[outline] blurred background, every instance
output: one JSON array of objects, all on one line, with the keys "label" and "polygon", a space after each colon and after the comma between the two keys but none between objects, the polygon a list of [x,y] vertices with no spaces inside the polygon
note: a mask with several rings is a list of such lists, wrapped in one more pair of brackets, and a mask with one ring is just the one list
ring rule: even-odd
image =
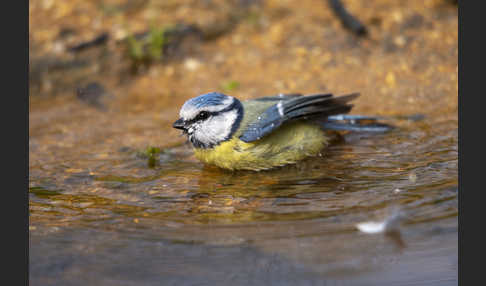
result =
[{"label": "blurred background", "polygon": [[[103,0],[30,0],[29,5],[29,137],[30,285],[167,285],[320,285],[324,282],[365,285],[402,285],[408,283],[423,285],[457,285],[457,152],[458,28],[457,1],[317,0],[284,1],[266,0]],[[243,100],[282,93],[361,92],[351,113],[388,116],[399,129],[385,135],[348,134],[322,158],[265,173],[231,173],[203,165],[192,156],[192,151],[172,125],[182,104],[189,98],[216,90]],[[370,234],[356,226],[363,222],[376,221],[389,225],[392,217],[394,229]]]}]

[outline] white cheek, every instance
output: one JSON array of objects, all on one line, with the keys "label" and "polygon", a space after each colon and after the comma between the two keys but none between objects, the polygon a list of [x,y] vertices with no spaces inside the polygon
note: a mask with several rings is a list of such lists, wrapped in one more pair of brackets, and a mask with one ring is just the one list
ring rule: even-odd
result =
[{"label": "white cheek", "polygon": [[208,144],[217,144],[226,139],[230,135],[233,124],[236,120],[237,116],[237,110],[231,110],[233,111],[226,112],[217,116],[213,116],[206,121],[201,124],[196,130],[194,134],[195,138],[203,143]]}]

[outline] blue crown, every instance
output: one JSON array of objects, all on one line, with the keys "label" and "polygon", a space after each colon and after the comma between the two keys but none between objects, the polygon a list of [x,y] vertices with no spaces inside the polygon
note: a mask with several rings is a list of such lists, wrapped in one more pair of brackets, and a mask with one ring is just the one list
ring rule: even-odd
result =
[{"label": "blue crown", "polygon": [[221,104],[224,100],[228,98],[229,96],[216,92],[211,92],[196,97],[191,99],[187,101],[187,105],[188,104],[192,105],[198,108],[201,108],[209,106],[217,105]]}]

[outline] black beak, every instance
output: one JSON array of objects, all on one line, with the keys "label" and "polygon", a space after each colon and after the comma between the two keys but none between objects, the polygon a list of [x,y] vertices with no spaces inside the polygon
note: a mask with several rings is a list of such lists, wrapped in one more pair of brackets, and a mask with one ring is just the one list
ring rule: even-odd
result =
[{"label": "black beak", "polygon": [[184,125],[184,120],[181,118],[179,119],[173,123],[173,128],[184,130],[186,130],[185,123]]}]

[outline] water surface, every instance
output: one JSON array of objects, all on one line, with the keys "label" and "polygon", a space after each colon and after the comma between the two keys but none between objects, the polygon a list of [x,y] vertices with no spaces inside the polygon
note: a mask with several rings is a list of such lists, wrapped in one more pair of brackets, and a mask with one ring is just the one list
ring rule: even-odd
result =
[{"label": "water surface", "polygon": [[[193,22],[196,14],[201,24],[227,12],[220,2],[171,1],[125,10],[117,6],[111,10],[89,2],[72,1],[47,3],[30,1],[31,87],[29,122],[29,202],[30,222],[29,276],[31,285],[324,285],[457,285],[458,174],[457,59],[457,8],[442,1],[392,3],[378,0],[369,2],[371,9],[349,0],[349,8],[362,17],[370,30],[370,39],[359,39],[345,31],[323,3],[313,2],[255,1],[256,8],[232,31],[212,41],[190,42],[194,49],[185,50],[170,60],[157,63],[136,74],[129,73],[122,47],[111,42],[104,47],[73,55],[62,48],[107,29],[112,34],[134,32],[147,27],[145,19],[149,16],[156,23]],[[200,163],[193,155],[191,148],[171,125],[185,100],[207,91],[220,91],[245,99],[285,92],[315,93],[319,91],[340,94],[358,91],[363,95],[356,100],[352,114],[388,116],[397,129],[384,134],[347,133],[318,157],[267,172],[226,171]],[[398,214],[401,218],[393,232],[371,234],[360,231],[356,224],[372,221],[382,221]],[[95,81],[107,90],[99,99],[76,96],[76,88]],[[85,65],[56,65],[37,70],[47,59],[72,63],[85,61]],[[74,36],[57,38],[58,33],[67,27],[75,30]],[[86,10],[103,21],[81,20]],[[161,150],[150,159],[147,150]]]}]

